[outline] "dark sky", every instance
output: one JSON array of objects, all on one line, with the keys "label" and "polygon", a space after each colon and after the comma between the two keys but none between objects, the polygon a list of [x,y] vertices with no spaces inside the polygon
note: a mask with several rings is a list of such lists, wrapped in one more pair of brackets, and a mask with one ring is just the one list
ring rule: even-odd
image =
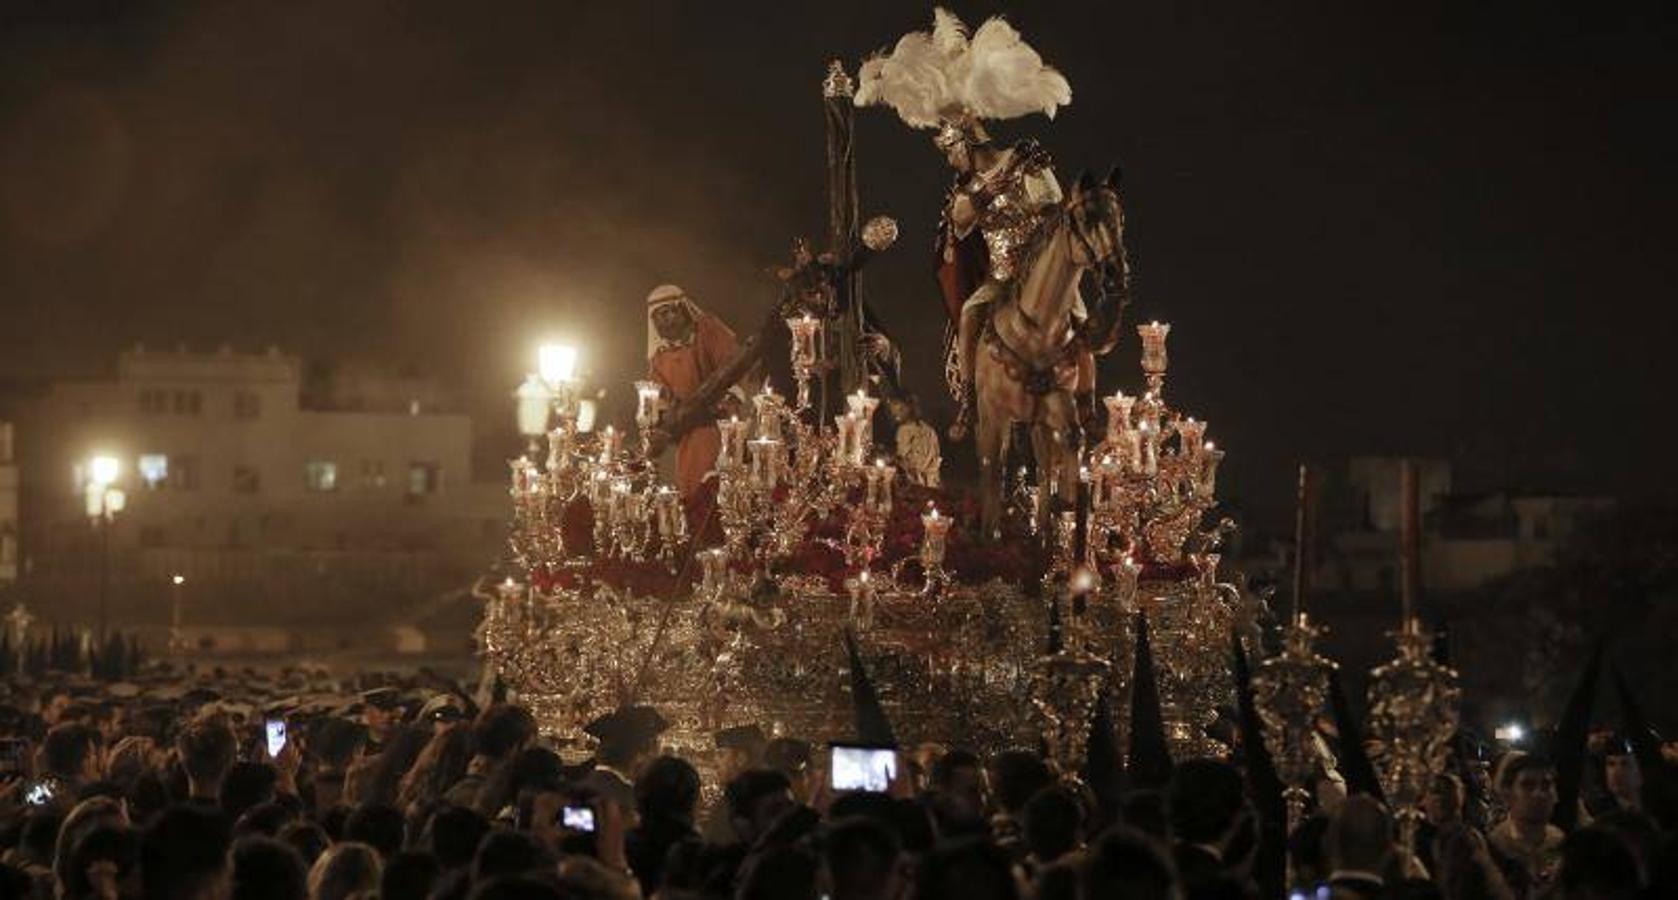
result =
[{"label": "dark sky", "polygon": [[[670,279],[739,324],[772,296],[764,269],[783,258],[789,237],[825,228],[819,81],[828,56],[856,60],[930,20],[930,8],[911,3],[174,3],[5,0],[0,20],[0,378],[97,370],[122,345],[281,347],[311,357],[353,358],[424,369],[475,392],[486,416],[511,416],[505,397],[545,333],[586,338],[601,375],[628,379],[641,365],[645,290]],[[1211,424],[1230,456],[1225,491],[1268,525],[1283,520],[1294,459],[1352,452],[1453,454],[1469,484],[1669,492],[1675,375],[1674,180],[1674,30],[1647,6],[1527,2],[1366,4],[1133,3],[952,4],[971,23],[1003,11],[1072,82],[1075,100],[1055,123],[1032,118],[997,130],[1044,140],[1064,175],[1123,161],[1139,298],[1134,315],[1173,322],[1171,398]],[[945,172],[928,142],[881,109],[858,113],[864,211],[895,214],[904,238],[864,286],[908,351],[910,385],[935,396],[939,314],[926,267]],[[1136,383],[1134,340],[1110,357],[1107,387]]]}]

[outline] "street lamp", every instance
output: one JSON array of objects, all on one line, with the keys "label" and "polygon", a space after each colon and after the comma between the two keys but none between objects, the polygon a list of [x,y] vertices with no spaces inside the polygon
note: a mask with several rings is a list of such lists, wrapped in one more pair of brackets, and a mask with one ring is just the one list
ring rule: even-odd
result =
[{"label": "street lamp", "polygon": [[538,375],[541,381],[552,393],[553,410],[564,420],[575,414],[578,389],[577,371],[579,356],[578,349],[574,346],[562,344],[545,344],[538,348]]},{"label": "street lamp", "polygon": [[538,375],[530,373],[514,392],[516,403],[518,428],[530,446],[530,455],[534,458],[538,451],[538,440],[546,434],[551,402],[554,395]]},{"label": "street lamp", "polygon": [[107,633],[110,577],[110,531],[113,520],[125,508],[126,494],[114,486],[121,473],[120,460],[114,456],[98,455],[91,458],[88,465],[89,481],[86,487],[86,510],[91,522],[100,534],[101,550],[100,582],[98,620],[98,638],[101,645],[105,642]]},{"label": "street lamp", "polygon": [[186,579],[184,575],[177,573],[171,576],[172,592],[171,623],[168,644],[171,654],[178,654],[183,649],[183,635],[181,626],[182,614],[182,592]]}]

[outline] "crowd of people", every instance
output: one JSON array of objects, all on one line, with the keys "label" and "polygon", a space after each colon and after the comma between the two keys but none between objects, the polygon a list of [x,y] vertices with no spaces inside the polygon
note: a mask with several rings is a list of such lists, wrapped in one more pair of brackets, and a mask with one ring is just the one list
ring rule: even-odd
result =
[{"label": "crowd of people", "polygon": [[[0,898],[235,900],[670,898],[988,900],[992,898],[1237,898],[1274,896],[1284,882],[1305,898],[1678,898],[1678,833],[1659,805],[1671,763],[1651,773],[1619,736],[1594,739],[1590,782],[1570,816],[1557,816],[1556,765],[1537,752],[1506,751],[1489,772],[1487,791],[1449,771],[1435,777],[1413,853],[1402,852],[1391,813],[1377,798],[1324,781],[1306,818],[1289,835],[1270,834],[1249,774],[1237,763],[1210,759],[1178,760],[1163,783],[1130,786],[1109,801],[1032,750],[978,753],[939,746],[904,748],[887,791],[834,791],[827,776],[828,748],[742,726],[717,733],[715,751],[690,760],[661,751],[664,720],[649,707],[622,708],[590,724],[592,758],[576,762],[546,743],[531,712],[514,702],[478,703],[440,679],[347,685],[296,669],[267,677],[249,673],[161,673],[150,684],[13,680],[1,711]],[[1286,882],[1266,875],[1265,848],[1285,841]]]}]

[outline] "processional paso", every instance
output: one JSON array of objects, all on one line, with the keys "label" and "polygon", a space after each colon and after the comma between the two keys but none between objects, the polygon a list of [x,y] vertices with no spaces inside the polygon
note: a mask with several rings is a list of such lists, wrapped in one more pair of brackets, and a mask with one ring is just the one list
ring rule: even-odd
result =
[{"label": "processional paso", "polygon": [[[672,724],[666,740],[681,752],[703,754],[715,732],[747,726],[814,739],[855,736],[847,690],[858,682],[908,739],[989,748],[1043,743],[1064,774],[1080,772],[1087,748],[1143,740],[1107,731],[1131,709],[1154,710],[1172,757],[1227,756],[1233,748],[1216,726],[1237,698],[1230,649],[1234,634],[1257,665],[1245,739],[1263,741],[1296,823],[1307,809],[1327,670],[1302,604],[1309,561],[1297,559],[1296,608],[1282,634],[1282,653],[1263,659],[1263,601],[1220,579],[1220,548],[1235,523],[1213,516],[1222,450],[1166,399],[1168,323],[1137,325],[1140,382],[1095,401],[1093,355],[1114,349],[1130,292],[1118,179],[1079,177],[1063,190],[1039,145],[992,146],[981,121],[1055,110],[1071,101],[1070,86],[1005,22],[994,18],[972,33],[942,10],[930,32],[914,32],[863,65],[856,85],[836,62],[821,83],[829,137],[830,247],[818,253],[799,240],[762,325],[738,341],[675,286],[649,295],[649,379],[637,384],[639,443],[581,428],[571,371],[545,367],[519,390],[524,432],[547,441],[511,463],[511,574],[480,592],[487,602],[480,637],[486,663],[534,706],[547,732],[582,747],[584,722],[630,703],[656,706]],[[956,172],[936,257],[951,324],[952,386],[977,414],[978,500],[941,488],[938,442],[897,377],[891,344],[857,281],[864,262],[896,241],[896,224],[882,217],[858,227],[853,109],[888,104],[910,125],[930,129]],[[1453,675],[1425,659],[1407,600],[1400,659],[1376,673],[1372,694],[1377,756],[1402,822],[1413,821],[1417,772],[1433,762],[1455,718]],[[1000,466],[1013,425],[1029,428],[1037,467],[1031,502],[1004,510]],[[654,458],[675,444],[678,485],[662,482]],[[895,448],[886,442],[882,400],[897,419]]]}]

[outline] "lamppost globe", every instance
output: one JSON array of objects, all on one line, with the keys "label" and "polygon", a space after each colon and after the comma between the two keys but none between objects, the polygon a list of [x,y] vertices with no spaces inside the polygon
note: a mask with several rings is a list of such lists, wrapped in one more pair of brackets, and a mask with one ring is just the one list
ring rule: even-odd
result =
[{"label": "lamppost globe", "polygon": [[112,484],[119,478],[121,467],[120,461],[116,456],[102,455],[96,455],[90,460],[89,471],[91,481],[102,488]]},{"label": "lamppost globe", "polygon": [[571,380],[575,377],[579,351],[574,346],[562,344],[543,344],[538,351],[538,372],[543,382],[550,386],[555,386]]},{"label": "lamppost globe", "polygon": [[178,574],[174,574],[171,578],[172,585],[179,586],[185,583],[186,579],[183,575]]},{"label": "lamppost globe", "polygon": [[516,401],[518,427],[522,436],[531,439],[538,438],[546,433],[552,394],[541,378],[533,374],[528,376],[513,393]]}]

